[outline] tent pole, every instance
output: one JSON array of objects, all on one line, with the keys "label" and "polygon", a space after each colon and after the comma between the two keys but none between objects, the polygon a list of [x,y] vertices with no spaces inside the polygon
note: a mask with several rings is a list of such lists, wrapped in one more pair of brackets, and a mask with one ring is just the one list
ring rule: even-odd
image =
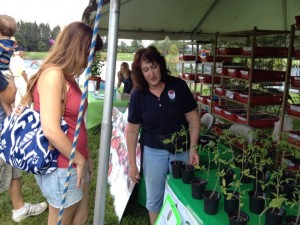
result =
[{"label": "tent pole", "polygon": [[112,125],[112,111],[114,90],[115,74],[116,61],[117,45],[117,41],[119,22],[120,0],[111,0],[110,3],[109,26],[108,35],[107,42],[108,40],[107,59],[107,67],[105,81],[105,93],[103,113],[103,117],[101,125],[101,129],[100,144],[98,161],[97,180],[95,197],[94,216],[93,225],[104,225],[105,206],[107,187],[108,165],[110,150],[111,139]]}]

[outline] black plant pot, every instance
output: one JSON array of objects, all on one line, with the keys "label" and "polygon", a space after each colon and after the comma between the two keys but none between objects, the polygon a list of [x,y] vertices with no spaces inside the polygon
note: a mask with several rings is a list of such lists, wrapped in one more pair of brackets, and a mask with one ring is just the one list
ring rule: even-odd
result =
[{"label": "black plant pot", "polygon": [[184,162],[179,160],[175,160],[175,161],[170,162],[172,167],[172,174],[173,178],[178,179],[182,177],[182,174],[181,167],[186,164]]},{"label": "black plant pot", "polygon": [[234,194],[232,190],[228,190],[227,192],[232,193],[233,193],[233,194],[230,199],[227,199],[228,197],[227,193],[226,196],[224,193],[224,210],[227,214],[231,214],[237,211],[239,207],[239,192],[234,192]]},{"label": "black plant pot", "polygon": [[191,182],[192,192],[192,197],[196,199],[203,199],[203,193],[205,190],[206,184],[207,186],[207,181],[201,178],[194,178],[194,180],[193,178]]},{"label": "black plant pot", "polygon": [[254,195],[255,193],[255,191],[249,191],[249,209],[252,213],[259,214],[265,209],[265,193],[259,192],[256,193],[256,195]]},{"label": "black plant pot", "polygon": [[289,216],[285,216],[284,219],[284,224],[287,225],[300,225],[300,218],[297,222],[296,224],[296,221],[297,217],[295,216],[287,215]]},{"label": "black plant pot", "polygon": [[206,191],[203,193],[204,201],[204,212],[208,214],[213,215],[217,213],[218,209],[219,202],[221,197],[220,193],[216,192],[215,191],[212,197],[211,196],[211,195],[213,191]]},{"label": "black plant pot", "polygon": [[195,167],[192,165],[186,164],[188,165],[184,165],[181,167],[182,173],[182,182],[186,184],[190,184],[192,180],[194,177]]},{"label": "black plant pot", "polygon": [[[231,185],[230,184],[233,180],[234,174],[235,174],[233,170],[231,169],[225,168],[223,169],[225,173],[226,174],[222,177],[220,177],[220,185],[223,186],[224,183],[225,184],[226,189],[227,188]],[[223,179],[224,181],[224,182],[223,184]]]},{"label": "black plant pot", "polygon": [[237,212],[229,214],[229,219],[230,223],[228,224],[233,225],[246,225],[250,218],[247,214],[241,211],[239,217]]},{"label": "black plant pot", "polygon": [[271,209],[267,210],[265,218],[265,225],[282,225],[283,219],[286,213],[284,209],[279,209],[275,208],[274,210],[274,214],[273,212],[272,214],[273,208],[269,208]]}]

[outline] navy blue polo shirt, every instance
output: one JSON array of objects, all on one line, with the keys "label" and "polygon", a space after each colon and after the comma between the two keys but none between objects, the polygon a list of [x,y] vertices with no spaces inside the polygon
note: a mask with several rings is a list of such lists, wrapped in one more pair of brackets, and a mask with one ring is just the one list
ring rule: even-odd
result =
[{"label": "navy blue polo shirt", "polygon": [[179,78],[169,76],[166,82],[164,90],[159,98],[151,93],[150,91],[144,93],[134,89],[131,93],[128,116],[128,122],[135,124],[141,124],[142,130],[140,142],[143,144],[153,148],[160,148],[164,149],[163,138],[165,136],[181,130],[183,126],[188,128],[188,124],[185,118],[185,114],[197,108],[197,104],[192,94],[185,81]]},{"label": "navy blue polo shirt", "polygon": [[7,85],[8,87],[8,82],[3,75],[1,71],[0,72],[0,91],[4,91],[2,90],[6,89]]}]

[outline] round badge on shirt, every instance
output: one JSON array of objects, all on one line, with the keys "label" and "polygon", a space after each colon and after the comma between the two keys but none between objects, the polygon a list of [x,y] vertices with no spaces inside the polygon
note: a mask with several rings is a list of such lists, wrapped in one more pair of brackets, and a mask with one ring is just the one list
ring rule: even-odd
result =
[{"label": "round badge on shirt", "polygon": [[170,99],[170,100],[174,100],[176,95],[176,94],[174,90],[170,90],[168,91],[168,95]]}]

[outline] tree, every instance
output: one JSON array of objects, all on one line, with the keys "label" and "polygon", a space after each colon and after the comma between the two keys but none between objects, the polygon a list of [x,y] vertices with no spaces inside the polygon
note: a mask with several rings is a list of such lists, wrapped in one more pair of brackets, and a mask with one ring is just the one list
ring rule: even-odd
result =
[{"label": "tree", "polygon": [[124,53],[128,53],[129,51],[128,52],[129,49],[127,44],[123,41],[121,41],[121,43],[118,47],[119,52],[118,50],[118,52]]},{"label": "tree", "polygon": [[144,48],[142,41],[143,40],[132,40],[131,44],[132,52],[137,52],[139,49]]}]

